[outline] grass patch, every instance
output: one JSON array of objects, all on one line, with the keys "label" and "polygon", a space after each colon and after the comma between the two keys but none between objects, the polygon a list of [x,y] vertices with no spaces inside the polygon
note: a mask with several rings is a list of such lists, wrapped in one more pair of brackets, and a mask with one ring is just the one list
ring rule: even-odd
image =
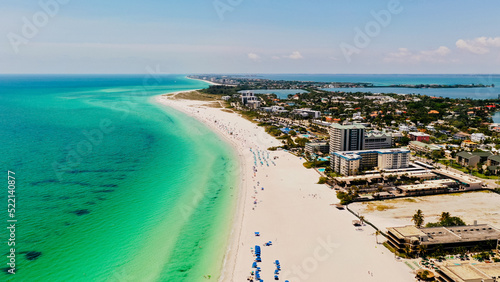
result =
[{"label": "grass patch", "polygon": [[218,96],[216,95],[205,94],[201,93],[198,91],[191,91],[189,92],[185,92],[177,94],[172,98],[175,99],[192,100],[203,101],[215,101]]},{"label": "grass patch", "polygon": [[405,202],[407,202],[414,203],[418,201],[412,198],[406,198],[402,200]]},{"label": "grass patch", "polygon": [[391,209],[392,209],[396,208],[393,206],[381,204],[368,203],[366,209],[366,210],[370,212],[373,211],[383,211]]},{"label": "grass patch", "polygon": [[453,196],[461,196],[465,193],[461,192],[457,192],[459,193],[452,193],[446,195]]},{"label": "grass patch", "polygon": [[259,114],[253,111],[239,111],[242,117],[252,122],[253,123],[258,123],[254,120],[260,116]]},{"label": "grass patch", "polygon": [[222,108],[222,107],[219,103],[215,102],[211,102],[213,103],[203,104],[202,106],[213,108]]}]

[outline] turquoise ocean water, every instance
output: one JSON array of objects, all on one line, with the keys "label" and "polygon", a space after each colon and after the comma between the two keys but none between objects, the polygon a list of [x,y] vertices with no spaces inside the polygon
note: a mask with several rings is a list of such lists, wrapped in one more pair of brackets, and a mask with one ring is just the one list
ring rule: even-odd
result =
[{"label": "turquoise ocean water", "polygon": [[[182,76],[164,76],[152,79],[146,76],[32,76],[0,75],[0,143],[2,147],[1,165],[4,182],[1,199],[4,210],[0,213],[2,250],[0,281],[206,281],[208,274],[215,281],[221,268],[231,221],[238,165],[233,150],[215,134],[202,124],[179,112],[151,103],[151,97],[162,93],[207,87],[207,83],[186,79]],[[9,255],[7,221],[7,169],[16,172],[16,275],[5,274]]]}]

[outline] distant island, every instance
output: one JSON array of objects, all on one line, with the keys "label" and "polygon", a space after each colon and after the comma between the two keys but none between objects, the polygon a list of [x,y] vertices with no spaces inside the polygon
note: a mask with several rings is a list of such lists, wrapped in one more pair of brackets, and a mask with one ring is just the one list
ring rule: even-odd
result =
[{"label": "distant island", "polygon": [[494,84],[487,85],[483,84],[407,84],[375,85],[373,83],[357,82],[324,82],[302,81],[297,81],[275,80],[260,78],[254,75],[190,75],[189,78],[201,80],[226,85],[250,87],[254,89],[293,89],[316,88],[413,88],[417,89],[432,88],[480,88],[495,87]]}]

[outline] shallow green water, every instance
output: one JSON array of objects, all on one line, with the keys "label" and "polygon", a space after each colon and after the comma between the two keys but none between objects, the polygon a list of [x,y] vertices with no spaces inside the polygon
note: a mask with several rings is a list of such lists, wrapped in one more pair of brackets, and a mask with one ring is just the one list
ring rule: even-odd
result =
[{"label": "shallow green water", "polygon": [[[204,83],[177,76],[166,76],[153,86],[145,86],[143,76],[0,76],[0,142],[4,151],[1,160],[4,173],[8,170],[16,172],[17,187],[16,192],[16,275],[1,274],[0,280],[15,281],[204,281],[203,276],[209,275],[215,280],[221,267],[234,202],[232,197],[237,177],[237,162],[231,147],[203,125],[181,113],[150,103],[151,97],[161,93],[206,87]],[[5,242],[0,248],[6,255],[9,248]],[[2,196],[2,201],[7,202],[7,188]],[[1,234],[2,238],[9,236],[5,228]],[[3,223],[8,219],[6,210],[4,216]]]}]

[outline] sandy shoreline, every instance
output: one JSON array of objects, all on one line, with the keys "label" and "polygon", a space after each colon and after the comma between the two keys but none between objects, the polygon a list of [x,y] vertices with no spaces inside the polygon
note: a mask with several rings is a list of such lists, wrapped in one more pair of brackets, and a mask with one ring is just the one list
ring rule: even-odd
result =
[{"label": "sandy shoreline", "polygon": [[[174,99],[170,96],[155,96],[155,101],[183,112],[200,120],[226,139],[236,150],[240,164],[240,187],[227,251],[224,264],[219,281],[246,281],[251,271],[254,258],[251,250],[256,244],[262,247],[262,262],[257,265],[262,268],[261,277],[264,281],[274,281],[275,260],[280,260],[282,269],[279,273],[280,281],[393,281],[402,282],[415,280],[411,270],[375,240],[374,231],[371,227],[354,228],[351,221],[356,218],[346,210],[338,210],[330,204],[338,203],[335,193],[325,185],[315,184],[320,176],[313,170],[307,170],[302,165],[303,160],[283,151],[267,152],[268,147],[279,145],[279,141],[265,133],[263,129],[236,114],[220,108],[207,107],[207,101],[199,101]],[[273,246],[262,246],[267,241],[272,241]],[[257,237],[253,232],[260,232],[261,236]]]},{"label": "sandy shoreline", "polygon": [[200,81],[213,85],[222,85],[224,84],[216,83],[211,81],[200,79],[191,78],[186,76],[187,79],[196,80]]}]

